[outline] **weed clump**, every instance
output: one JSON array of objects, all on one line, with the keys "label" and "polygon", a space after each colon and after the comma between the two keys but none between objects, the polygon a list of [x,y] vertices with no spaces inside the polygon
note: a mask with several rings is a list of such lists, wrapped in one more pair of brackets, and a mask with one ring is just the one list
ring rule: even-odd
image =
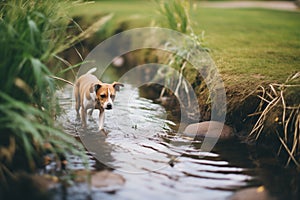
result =
[{"label": "weed clump", "polygon": [[299,168],[300,166],[300,95],[299,97],[300,89],[300,73],[298,72],[288,78],[285,83],[281,84],[275,84],[277,83],[269,84],[268,90],[264,87],[260,87],[261,89],[259,97],[261,100],[261,102],[256,113],[259,117],[248,137],[252,140],[259,141],[260,138],[264,136],[268,138],[273,137],[277,138],[280,144],[278,150],[277,148],[278,155],[283,155],[287,167],[291,163],[295,165]]},{"label": "weed clump", "polygon": [[45,152],[50,152],[58,156],[70,152],[77,154],[81,154],[79,149],[74,147],[76,140],[62,132],[54,121],[59,109],[55,95],[56,85],[53,79],[51,71],[57,64],[55,57],[60,52],[68,47],[74,39],[74,36],[69,36],[67,32],[69,25],[72,20],[66,16],[66,5],[71,2],[55,0],[36,1],[32,0],[14,0],[10,1],[1,1],[0,8],[0,102],[0,184],[5,183],[7,179],[14,177],[14,173],[18,171],[24,171],[31,172],[35,171],[38,167],[43,165],[43,156]]}]

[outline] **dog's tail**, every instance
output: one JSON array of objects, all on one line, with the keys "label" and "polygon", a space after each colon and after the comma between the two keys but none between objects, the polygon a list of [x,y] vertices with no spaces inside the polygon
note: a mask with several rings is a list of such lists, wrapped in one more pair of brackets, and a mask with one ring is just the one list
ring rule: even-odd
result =
[{"label": "dog's tail", "polygon": [[85,74],[90,74],[94,73],[97,69],[96,67],[95,67],[91,69]]}]

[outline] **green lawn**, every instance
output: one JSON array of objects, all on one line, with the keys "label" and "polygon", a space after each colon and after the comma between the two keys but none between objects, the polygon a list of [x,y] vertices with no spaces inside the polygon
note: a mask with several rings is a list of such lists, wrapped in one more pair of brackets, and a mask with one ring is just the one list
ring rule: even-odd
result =
[{"label": "green lawn", "polygon": [[[300,71],[300,12],[278,11],[258,9],[200,9],[194,16],[201,28],[206,31],[207,39],[206,37],[207,44],[212,50],[212,55],[216,63],[222,74],[227,75],[237,75],[240,82],[249,81],[257,84],[257,80],[267,82],[271,81],[280,82],[284,81],[293,71]],[[251,81],[252,77],[255,80]]]},{"label": "green lawn", "polygon": [[[206,44],[211,50],[211,54],[222,75],[227,87],[234,86],[238,86],[242,89],[247,88],[255,89],[258,84],[273,82],[283,82],[292,72],[300,70],[300,12],[295,12],[260,9],[235,9],[199,8],[199,6],[192,11],[192,18],[195,23],[195,29],[200,34],[203,29],[205,32],[205,40]],[[114,13],[114,18],[110,25],[112,29],[122,22],[127,22],[128,28],[150,26],[159,16],[154,1],[102,1],[92,4],[82,6],[72,10],[71,15],[82,15],[86,16],[88,20],[92,20],[95,15],[110,13]]]}]

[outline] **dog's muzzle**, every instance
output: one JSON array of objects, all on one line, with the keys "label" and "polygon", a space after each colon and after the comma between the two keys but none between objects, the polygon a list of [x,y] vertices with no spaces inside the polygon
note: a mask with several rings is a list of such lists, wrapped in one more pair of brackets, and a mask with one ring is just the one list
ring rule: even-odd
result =
[{"label": "dog's muzzle", "polygon": [[112,104],[110,103],[108,103],[106,107],[106,109],[110,110],[111,108],[112,110]]}]

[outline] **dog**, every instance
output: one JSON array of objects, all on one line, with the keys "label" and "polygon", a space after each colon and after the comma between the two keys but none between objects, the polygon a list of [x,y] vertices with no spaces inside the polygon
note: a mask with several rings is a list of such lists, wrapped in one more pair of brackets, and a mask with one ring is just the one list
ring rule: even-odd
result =
[{"label": "dog", "polygon": [[74,91],[76,103],[75,107],[77,115],[77,119],[80,119],[79,111],[81,106],[81,119],[83,127],[86,128],[87,124],[86,117],[88,108],[90,110],[88,114],[91,119],[94,108],[95,109],[99,109],[99,131],[103,130],[104,124],[104,113],[105,109],[109,110],[113,108],[113,102],[116,96],[116,92],[120,90],[120,86],[121,87],[125,86],[123,84],[118,82],[114,82],[111,84],[106,83],[102,83],[96,76],[92,75],[97,69],[96,68],[92,68],[85,74],[79,77],[76,81],[74,85]]}]

